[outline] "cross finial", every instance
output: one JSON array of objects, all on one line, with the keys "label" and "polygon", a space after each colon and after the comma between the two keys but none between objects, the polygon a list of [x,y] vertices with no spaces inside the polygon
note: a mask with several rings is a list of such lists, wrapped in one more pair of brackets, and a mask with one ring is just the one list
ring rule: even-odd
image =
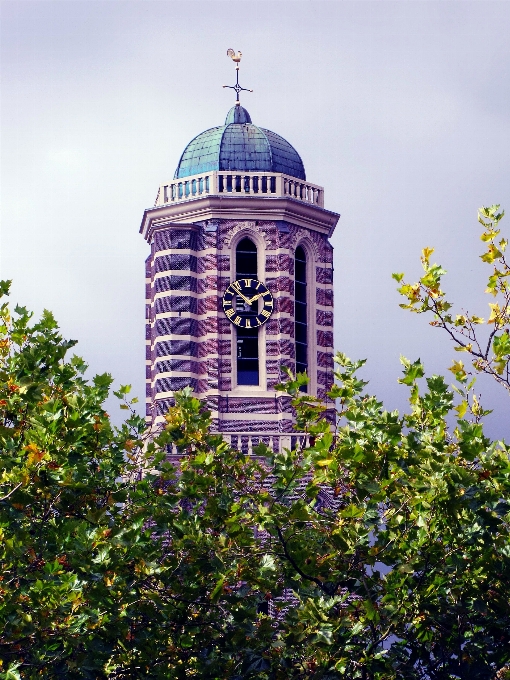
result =
[{"label": "cross finial", "polygon": [[241,91],[253,92],[253,90],[241,87],[239,84],[239,64],[242,57],[242,53],[238,50],[237,55],[233,49],[229,48],[227,51],[227,55],[236,63],[236,82],[235,86],[231,86],[223,85],[224,88],[234,89],[237,96],[236,105],[240,105],[240,99],[239,95]]}]

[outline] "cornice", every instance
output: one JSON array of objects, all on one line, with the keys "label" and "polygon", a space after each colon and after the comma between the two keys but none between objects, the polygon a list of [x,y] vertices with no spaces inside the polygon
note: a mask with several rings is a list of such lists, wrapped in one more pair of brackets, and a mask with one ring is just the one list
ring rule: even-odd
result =
[{"label": "cornice", "polygon": [[214,219],[270,220],[285,221],[331,236],[341,215],[315,205],[287,197],[231,196],[213,195],[151,208],[145,210],[140,229],[145,239],[150,243],[156,230],[171,227],[177,228],[198,229],[194,223]]}]

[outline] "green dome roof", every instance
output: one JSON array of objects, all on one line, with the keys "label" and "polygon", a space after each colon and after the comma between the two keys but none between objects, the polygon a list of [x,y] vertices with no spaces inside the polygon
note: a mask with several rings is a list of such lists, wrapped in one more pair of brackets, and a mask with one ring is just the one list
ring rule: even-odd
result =
[{"label": "green dome roof", "polygon": [[235,105],[228,113],[224,125],[206,130],[193,139],[184,150],[173,178],[178,179],[211,171],[270,172],[283,173],[306,181],[306,175],[303,163],[298,153],[291,144],[274,132],[254,125],[247,110],[239,105]]}]

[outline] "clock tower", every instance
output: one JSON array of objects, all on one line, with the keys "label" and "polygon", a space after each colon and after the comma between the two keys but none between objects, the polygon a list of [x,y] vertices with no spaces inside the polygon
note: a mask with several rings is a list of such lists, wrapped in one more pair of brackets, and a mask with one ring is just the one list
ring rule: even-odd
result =
[{"label": "clock tower", "polygon": [[162,422],[177,390],[189,385],[197,397],[205,401],[212,414],[214,428],[237,446],[249,451],[261,440],[278,450],[292,445],[293,416],[288,397],[274,389],[285,377],[283,366],[295,372],[306,371],[309,377],[308,392],[324,398],[333,381],[333,273],[332,250],[329,240],[340,216],[324,208],[324,188],[307,181],[303,161],[292,145],[279,135],[255,124],[238,99],[227,115],[224,125],[213,127],[195,137],[184,149],[173,178],[160,185],[154,207],[145,210],[140,230],[152,249],[146,263],[146,382],[147,420],[155,427]]}]

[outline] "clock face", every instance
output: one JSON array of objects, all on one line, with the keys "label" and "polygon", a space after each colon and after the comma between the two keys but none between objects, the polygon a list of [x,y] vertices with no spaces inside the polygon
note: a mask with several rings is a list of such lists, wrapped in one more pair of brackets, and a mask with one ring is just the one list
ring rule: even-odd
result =
[{"label": "clock face", "polygon": [[264,284],[255,279],[249,278],[235,280],[227,289],[223,297],[223,309],[225,314],[234,325],[241,328],[256,328],[264,324],[270,317],[273,312],[274,304],[272,294]]}]

